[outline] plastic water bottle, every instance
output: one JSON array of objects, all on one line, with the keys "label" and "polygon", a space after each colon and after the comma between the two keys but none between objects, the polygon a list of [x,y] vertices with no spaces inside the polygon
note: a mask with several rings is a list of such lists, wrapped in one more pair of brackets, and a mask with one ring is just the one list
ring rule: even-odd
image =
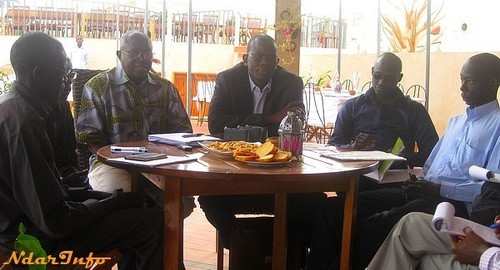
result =
[{"label": "plastic water bottle", "polygon": [[300,116],[294,111],[288,111],[286,116],[281,122],[279,126],[278,133],[279,133],[278,148],[281,150],[290,151],[294,157],[298,160],[302,160],[302,155],[304,136],[304,127],[303,122]]}]

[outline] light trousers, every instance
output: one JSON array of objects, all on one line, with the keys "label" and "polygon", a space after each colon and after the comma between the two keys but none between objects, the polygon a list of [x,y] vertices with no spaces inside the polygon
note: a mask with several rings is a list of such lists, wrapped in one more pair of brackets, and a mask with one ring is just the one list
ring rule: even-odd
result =
[{"label": "light trousers", "polygon": [[[124,192],[130,192],[131,190],[132,175],[126,170],[106,165],[107,164],[101,164],[90,171],[88,175],[90,185],[95,190],[111,193],[116,189],[123,189]],[[145,181],[144,191],[156,202],[156,205],[163,207],[163,191],[158,188],[149,181]],[[184,218],[190,215],[196,206],[194,202],[194,198],[191,196],[184,196],[182,199],[184,210]]]},{"label": "light trousers", "polygon": [[431,228],[432,215],[416,212],[406,215],[396,224],[366,269],[370,270],[391,269],[398,270],[419,269],[426,270],[437,269],[435,270],[448,269],[480,269],[476,266],[464,264],[454,260],[450,245],[450,236],[446,234],[437,232]]}]

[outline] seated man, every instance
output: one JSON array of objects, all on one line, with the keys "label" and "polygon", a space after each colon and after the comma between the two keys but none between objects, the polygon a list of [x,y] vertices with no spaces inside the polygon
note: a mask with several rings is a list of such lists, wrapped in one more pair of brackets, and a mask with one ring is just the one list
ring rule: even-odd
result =
[{"label": "seated man", "polygon": [[[469,227],[464,228],[464,238],[459,238],[455,236],[450,237],[446,234],[437,232],[431,227],[432,215],[415,212],[405,216],[397,223],[368,266],[367,270],[390,269],[471,269],[491,270],[500,269],[500,247],[491,246],[483,239],[479,236]],[[500,215],[495,218],[494,222],[500,225]],[[500,240],[500,228],[496,228],[495,232]]]},{"label": "seated man", "polygon": [[[449,237],[445,234],[438,233],[431,228],[432,216],[424,213],[410,213],[401,219],[392,230],[370,263],[367,269],[463,269],[476,269],[477,264],[481,270],[492,270],[500,268],[500,247],[492,247],[468,228],[464,232],[465,238]],[[471,220],[486,226],[490,225],[491,220],[500,225],[500,188],[500,183],[487,182],[482,186],[481,193],[475,199],[472,207]],[[500,228],[496,228],[495,233],[500,239]]]},{"label": "seated man", "polygon": [[[76,123],[77,139],[79,143],[87,144],[94,154],[100,147],[111,144],[140,140],[147,140],[147,134],[183,132],[192,132],[192,128],[189,118],[176,88],[171,82],[158,76],[154,73],[149,73],[152,63],[152,44],[149,38],[143,32],[131,31],[124,34],[120,42],[120,49],[116,54],[122,65],[99,74],[88,81],[83,90],[82,97],[82,104],[87,104],[78,114]],[[131,175],[128,171],[103,164],[95,160],[90,164],[91,170],[88,176],[92,189],[108,192],[118,188],[127,191],[131,191]],[[159,189],[148,181],[145,180],[147,192],[160,206],[163,196]],[[186,197],[184,201],[185,216],[190,214],[194,206],[193,197]]]},{"label": "seated man", "polygon": [[37,237],[48,254],[56,256],[62,251],[73,251],[75,255],[80,257],[117,248],[123,253],[119,268],[128,269],[161,269],[163,258],[163,214],[158,208],[141,208],[143,202],[137,194],[114,192],[113,195],[88,191],[78,194],[78,198],[67,192],[60,182],[59,173],[55,165],[53,148],[47,132],[46,122],[52,110],[58,101],[68,73],[67,58],[62,45],[59,41],[42,32],[29,32],[17,39],[12,46],[10,57],[17,79],[10,91],[0,97],[0,168],[0,250],[5,254],[12,252],[20,223],[24,224],[27,233]]},{"label": "seated man", "polygon": [[[303,96],[303,84],[301,78],[288,72],[278,65],[277,46],[273,38],[266,35],[256,35],[250,39],[246,53],[243,57],[243,62],[227,70],[221,72],[217,75],[215,90],[210,106],[208,118],[210,134],[223,137],[224,127],[235,127],[239,125],[254,125],[267,127],[269,136],[277,136],[279,123],[287,115],[287,111],[293,111],[299,108],[303,108],[302,100]],[[240,206],[248,202],[249,206],[259,205],[257,209],[251,209],[255,213],[272,211],[274,202],[274,196],[260,196],[199,196],[200,206],[204,211],[208,220],[220,231],[224,247],[229,248],[231,235],[237,228],[235,214]],[[319,200],[324,197],[323,194],[295,194],[290,196],[289,211],[290,229],[296,228],[303,232],[308,240],[312,222],[312,214]]]},{"label": "seated man", "polygon": [[[328,144],[343,148],[386,151],[392,148],[399,136],[403,140],[405,147],[401,155],[407,158],[407,162],[395,162],[391,168],[406,168],[406,164],[412,167],[422,167],[439,138],[431,119],[424,106],[409,97],[405,97],[397,85],[401,78],[402,63],[399,57],[392,53],[383,53],[378,57],[372,70],[372,87],[364,94],[348,100],[339,111],[333,132]],[[362,176],[359,191],[382,187]],[[414,151],[417,145],[418,151]]]},{"label": "seated man", "polygon": [[[66,79],[64,88],[57,104],[49,117],[51,121],[47,121],[47,132],[54,150],[54,156],[56,165],[62,179],[63,183],[71,187],[89,187],[87,179],[87,171],[78,169],[78,158],[76,150],[76,138],[74,124],[74,120],[69,102],[66,100],[71,91],[71,85],[74,75],[74,73],[70,71]],[[68,69],[72,71],[72,64],[68,57],[67,61]]]},{"label": "seated man", "polygon": [[[408,190],[412,193],[406,193],[400,188],[391,188],[360,192],[358,197],[357,216],[357,226],[353,233],[356,237],[354,269],[364,269],[367,265],[394,225],[405,215],[411,212],[434,213],[436,206],[445,200],[454,205],[457,216],[468,218],[471,204],[475,196],[479,194],[483,182],[471,178],[468,172],[470,166],[475,165],[494,171],[500,171],[500,111],[497,98],[497,93],[500,80],[500,58],[492,54],[484,53],[468,58],[461,71],[462,84],[460,88],[463,99],[468,106],[465,114],[454,117],[450,120],[446,132],[436,145],[424,165],[425,180],[417,182]],[[344,197],[331,198],[318,212],[311,247],[310,269],[337,269],[340,250]]]}]

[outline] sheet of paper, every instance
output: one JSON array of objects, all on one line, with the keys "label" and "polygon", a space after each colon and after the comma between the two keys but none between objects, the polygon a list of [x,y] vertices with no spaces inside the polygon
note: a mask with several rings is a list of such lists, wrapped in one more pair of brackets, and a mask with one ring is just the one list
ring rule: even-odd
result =
[{"label": "sheet of paper", "polygon": [[381,160],[379,161],[388,160],[406,160],[406,158],[398,156],[393,154],[380,151],[347,151],[343,152],[338,152],[322,153],[322,156],[345,161],[374,161]]},{"label": "sheet of paper", "polygon": [[162,143],[173,145],[186,144],[190,145],[193,143],[195,143],[203,141],[209,141],[222,140],[219,138],[215,137],[206,135],[196,136],[191,136],[190,137],[191,133],[169,133],[167,134],[152,134],[148,135],[148,139],[149,141]]},{"label": "sheet of paper", "polygon": [[148,167],[154,167],[162,165],[183,162],[197,160],[197,156],[173,156],[169,155],[167,158],[148,161],[143,161],[131,160],[123,158],[124,157],[118,158],[111,158],[107,161],[125,164],[129,164]]},{"label": "sheet of paper", "polygon": [[486,241],[491,244],[496,246],[500,246],[500,240],[496,236],[493,229],[485,226],[466,219],[454,216],[455,212],[454,206],[450,203],[446,202],[441,202],[437,207],[434,215],[432,221],[432,228],[439,232],[446,233],[452,235],[464,235],[463,229],[468,226],[478,235]]}]

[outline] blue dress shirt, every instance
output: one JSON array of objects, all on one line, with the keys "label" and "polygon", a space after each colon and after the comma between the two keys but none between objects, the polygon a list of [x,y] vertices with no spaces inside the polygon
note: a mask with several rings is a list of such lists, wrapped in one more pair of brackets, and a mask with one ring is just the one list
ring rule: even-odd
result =
[{"label": "blue dress shirt", "polygon": [[483,181],[475,180],[469,175],[468,170],[470,166],[476,165],[498,173],[500,170],[500,143],[499,139],[500,131],[500,111],[498,101],[496,100],[475,108],[467,108],[466,113],[450,119],[445,133],[434,148],[424,166],[424,170],[425,178],[441,185],[440,193],[442,197],[467,202],[472,202],[475,196],[479,194]]}]

